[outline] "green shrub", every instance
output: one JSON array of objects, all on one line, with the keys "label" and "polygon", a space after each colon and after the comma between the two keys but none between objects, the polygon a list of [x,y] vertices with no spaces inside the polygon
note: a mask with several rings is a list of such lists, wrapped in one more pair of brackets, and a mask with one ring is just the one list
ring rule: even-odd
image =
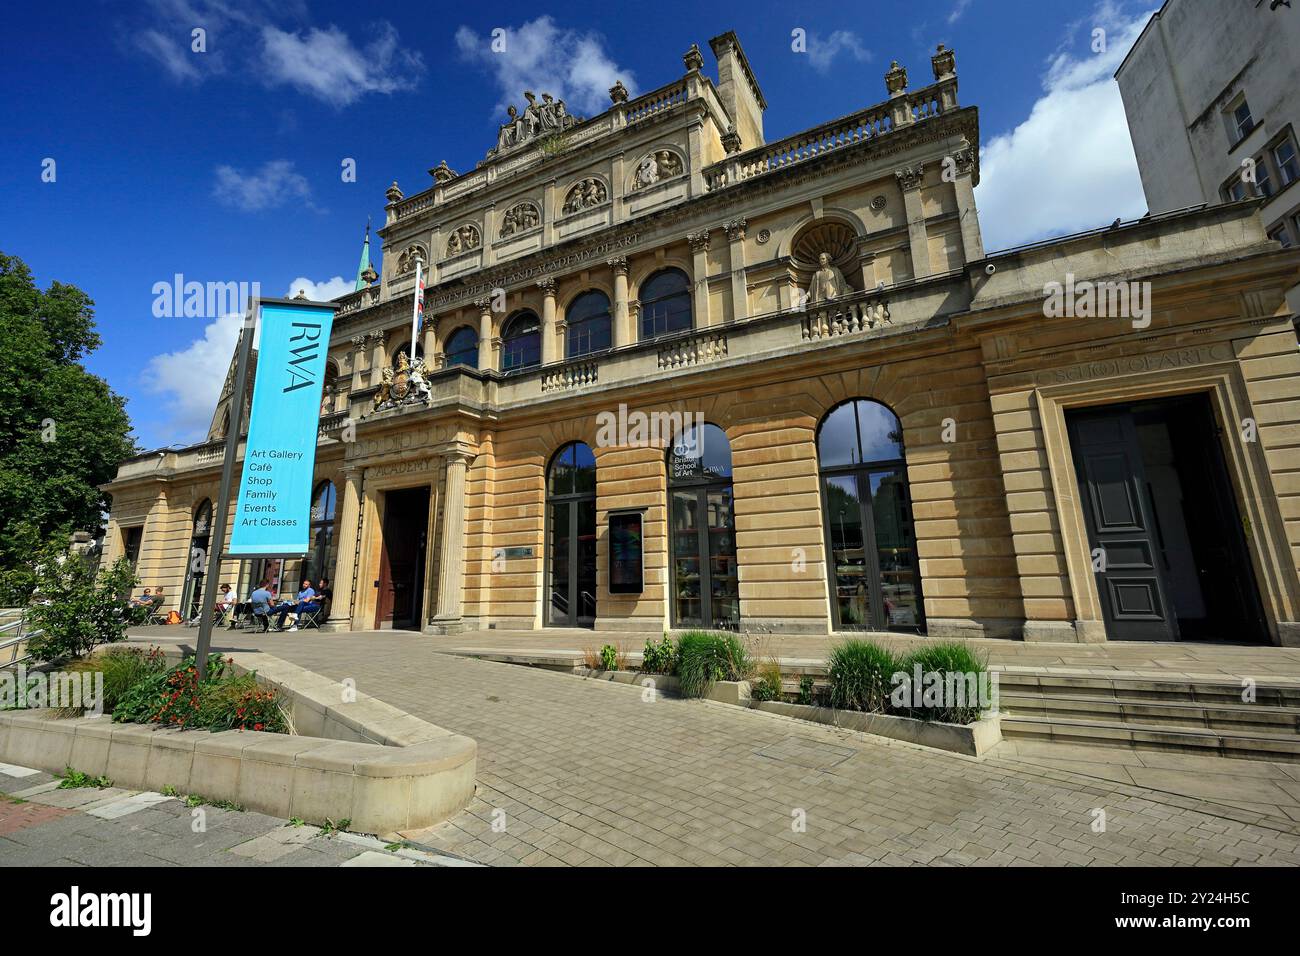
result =
[{"label": "green shrub", "polygon": [[[981,698],[988,689],[987,662],[965,644],[950,642],[937,642],[917,648],[899,662],[898,670],[909,674],[909,687],[914,683],[918,664],[922,678],[920,693],[907,693],[900,689],[895,695],[894,711],[922,720],[966,725],[979,719],[981,711],[992,702]],[[925,692],[928,684],[938,692],[937,699],[927,702]],[[915,706],[914,696],[921,696],[921,706]],[[900,705],[899,699],[904,697],[908,700]],[[936,675],[932,682],[930,675]]]},{"label": "green shrub", "polygon": [[869,641],[853,639],[832,648],[829,660],[830,703],[833,708],[871,712],[884,712],[888,707],[892,675],[900,669],[900,660],[891,650]]},{"label": "green shrub", "polygon": [[760,701],[778,701],[782,699],[783,690],[781,674],[779,664],[774,660],[768,659],[759,664],[757,668],[757,677],[751,685],[751,698]]},{"label": "green shrub", "polygon": [[618,651],[614,646],[606,644],[600,650],[600,657],[603,670],[615,670],[618,659]]},{"label": "green shrub", "polygon": [[674,674],[676,667],[677,651],[672,639],[666,633],[657,644],[651,639],[647,639],[643,653],[643,659],[641,670],[646,673],[661,674]]},{"label": "green shrub", "polygon": [[72,663],[63,668],[65,671],[89,674],[103,673],[103,712],[112,713],[131,687],[151,676],[161,673],[166,670],[165,658],[159,648],[151,647],[148,651],[138,647],[116,647]]},{"label": "green shrub", "polygon": [[213,732],[233,729],[285,733],[287,728],[283,712],[276,694],[261,687],[252,672],[213,682],[207,682],[201,690],[197,721],[200,726]]},{"label": "green shrub", "polygon": [[740,638],[735,635],[691,630],[680,637],[677,650],[677,673],[681,695],[688,697],[704,697],[718,680],[742,680],[751,672],[752,664]]},{"label": "green shrub", "polygon": [[52,664],[60,664],[83,655],[99,644],[121,641],[125,636],[129,603],[126,597],[136,580],[133,568],[124,559],[101,571],[92,560],[69,550],[46,550],[33,560],[32,570],[37,590],[28,611],[31,627],[44,632],[30,639],[27,650],[38,660]]},{"label": "green shrub", "polygon": [[147,674],[125,692],[113,711],[113,720],[217,731],[233,729],[287,733],[287,723],[276,693],[261,688],[253,674],[236,675],[228,669],[226,660],[216,653],[209,656],[208,675],[204,681],[199,681],[194,658],[187,658],[174,668]]},{"label": "green shrub", "polygon": [[801,676],[799,683],[798,703],[804,705],[811,705],[814,701],[814,678],[809,674],[805,674]]}]

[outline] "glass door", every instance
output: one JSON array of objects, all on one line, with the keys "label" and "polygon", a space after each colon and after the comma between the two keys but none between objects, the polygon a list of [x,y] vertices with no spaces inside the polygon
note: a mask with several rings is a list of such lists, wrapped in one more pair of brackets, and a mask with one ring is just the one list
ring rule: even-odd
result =
[{"label": "glass door", "polygon": [[739,601],[732,493],[731,486],[699,487],[672,491],[672,515],[674,624],[678,627],[704,627],[734,629],[739,623]]},{"label": "glass door", "polygon": [[551,503],[549,518],[549,604],[548,623],[559,626],[594,626],[596,611],[596,505],[594,500],[574,500]]}]

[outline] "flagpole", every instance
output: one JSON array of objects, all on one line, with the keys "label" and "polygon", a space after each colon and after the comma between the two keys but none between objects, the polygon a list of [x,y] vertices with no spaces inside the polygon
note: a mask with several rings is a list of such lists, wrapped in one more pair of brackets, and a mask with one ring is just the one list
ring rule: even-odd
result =
[{"label": "flagpole", "polygon": [[417,341],[423,308],[424,289],[422,273],[422,262],[417,258],[417,264],[414,293],[411,342],[409,360],[413,367],[415,363]]}]

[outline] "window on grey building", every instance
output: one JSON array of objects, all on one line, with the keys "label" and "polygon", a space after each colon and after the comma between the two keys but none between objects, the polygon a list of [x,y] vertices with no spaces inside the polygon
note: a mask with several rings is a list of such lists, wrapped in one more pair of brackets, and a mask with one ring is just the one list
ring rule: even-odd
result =
[{"label": "window on grey building", "polygon": [[1252,118],[1248,103],[1243,98],[1231,108],[1231,120],[1232,140],[1234,144],[1245,138],[1253,129],[1255,124]]},{"label": "window on grey building", "polygon": [[1270,197],[1274,191],[1269,164],[1266,157],[1261,154],[1255,161],[1255,184],[1257,194],[1265,198]]},{"label": "window on grey building", "polygon": [[1274,147],[1272,153],[1278,169],[1281,185],[1288,185],[1300,178],[1300,165],[1294,140],[1288,137]]}]

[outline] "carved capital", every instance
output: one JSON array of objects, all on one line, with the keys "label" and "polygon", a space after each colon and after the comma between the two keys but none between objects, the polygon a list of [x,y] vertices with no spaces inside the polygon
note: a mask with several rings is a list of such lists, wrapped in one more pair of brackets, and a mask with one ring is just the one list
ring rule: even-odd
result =
[{"label": "carved capital", "polygon": [[474,299],[474,305],[480,310],[480,314],[491,314],[492,298],[490,297],[482,297]]},{"label": "carved capital", "polygon": [[628,261],[626,257],[617,257],[607,260],[607,265],[614,271],[616,275],[626,276],[628,272]]},{"label": "carved capital", "polygon": [[368,333],[367,337],[370,342],[375,345],[381,345],[385,342],[387,334],[386,330],[376,329]]},{"label": "carved capital", "polygon": [[693,253],[708,251],[710,247],[710,235],[707,230],[702,232],[688,234],[687,238]]},{"label": "carved capital", "polygon": [[747,220],[739,218],[727,222],[724,227],[729,241],[736,241],[743,240],[746,234]]},{"label": "carved capital", "polygon": [[355,349],[359,350],[364,348],[368,338],[367,334],[361,334],[352,336],[350,340]]},{"label": "carved capital", "polygon": [[924,164],[917,164],[913,166],[906,166],[895,171],[895,176],[901,189],[908,190],[919,188],[924,178]]},{"label": "carved capital", "polygon": [[963,140],[962,146],[952,154],[958,173],[963,174],[969,174],[973,169],[975,158],[975,152],[973,148],[967,141]]},{"label": "carved capital", "polygon": [[550,297],[554,297],[556,293],[557,283],[554,277],[547,277],[537,281],[536,286],[543,292],[544,296]]}]

